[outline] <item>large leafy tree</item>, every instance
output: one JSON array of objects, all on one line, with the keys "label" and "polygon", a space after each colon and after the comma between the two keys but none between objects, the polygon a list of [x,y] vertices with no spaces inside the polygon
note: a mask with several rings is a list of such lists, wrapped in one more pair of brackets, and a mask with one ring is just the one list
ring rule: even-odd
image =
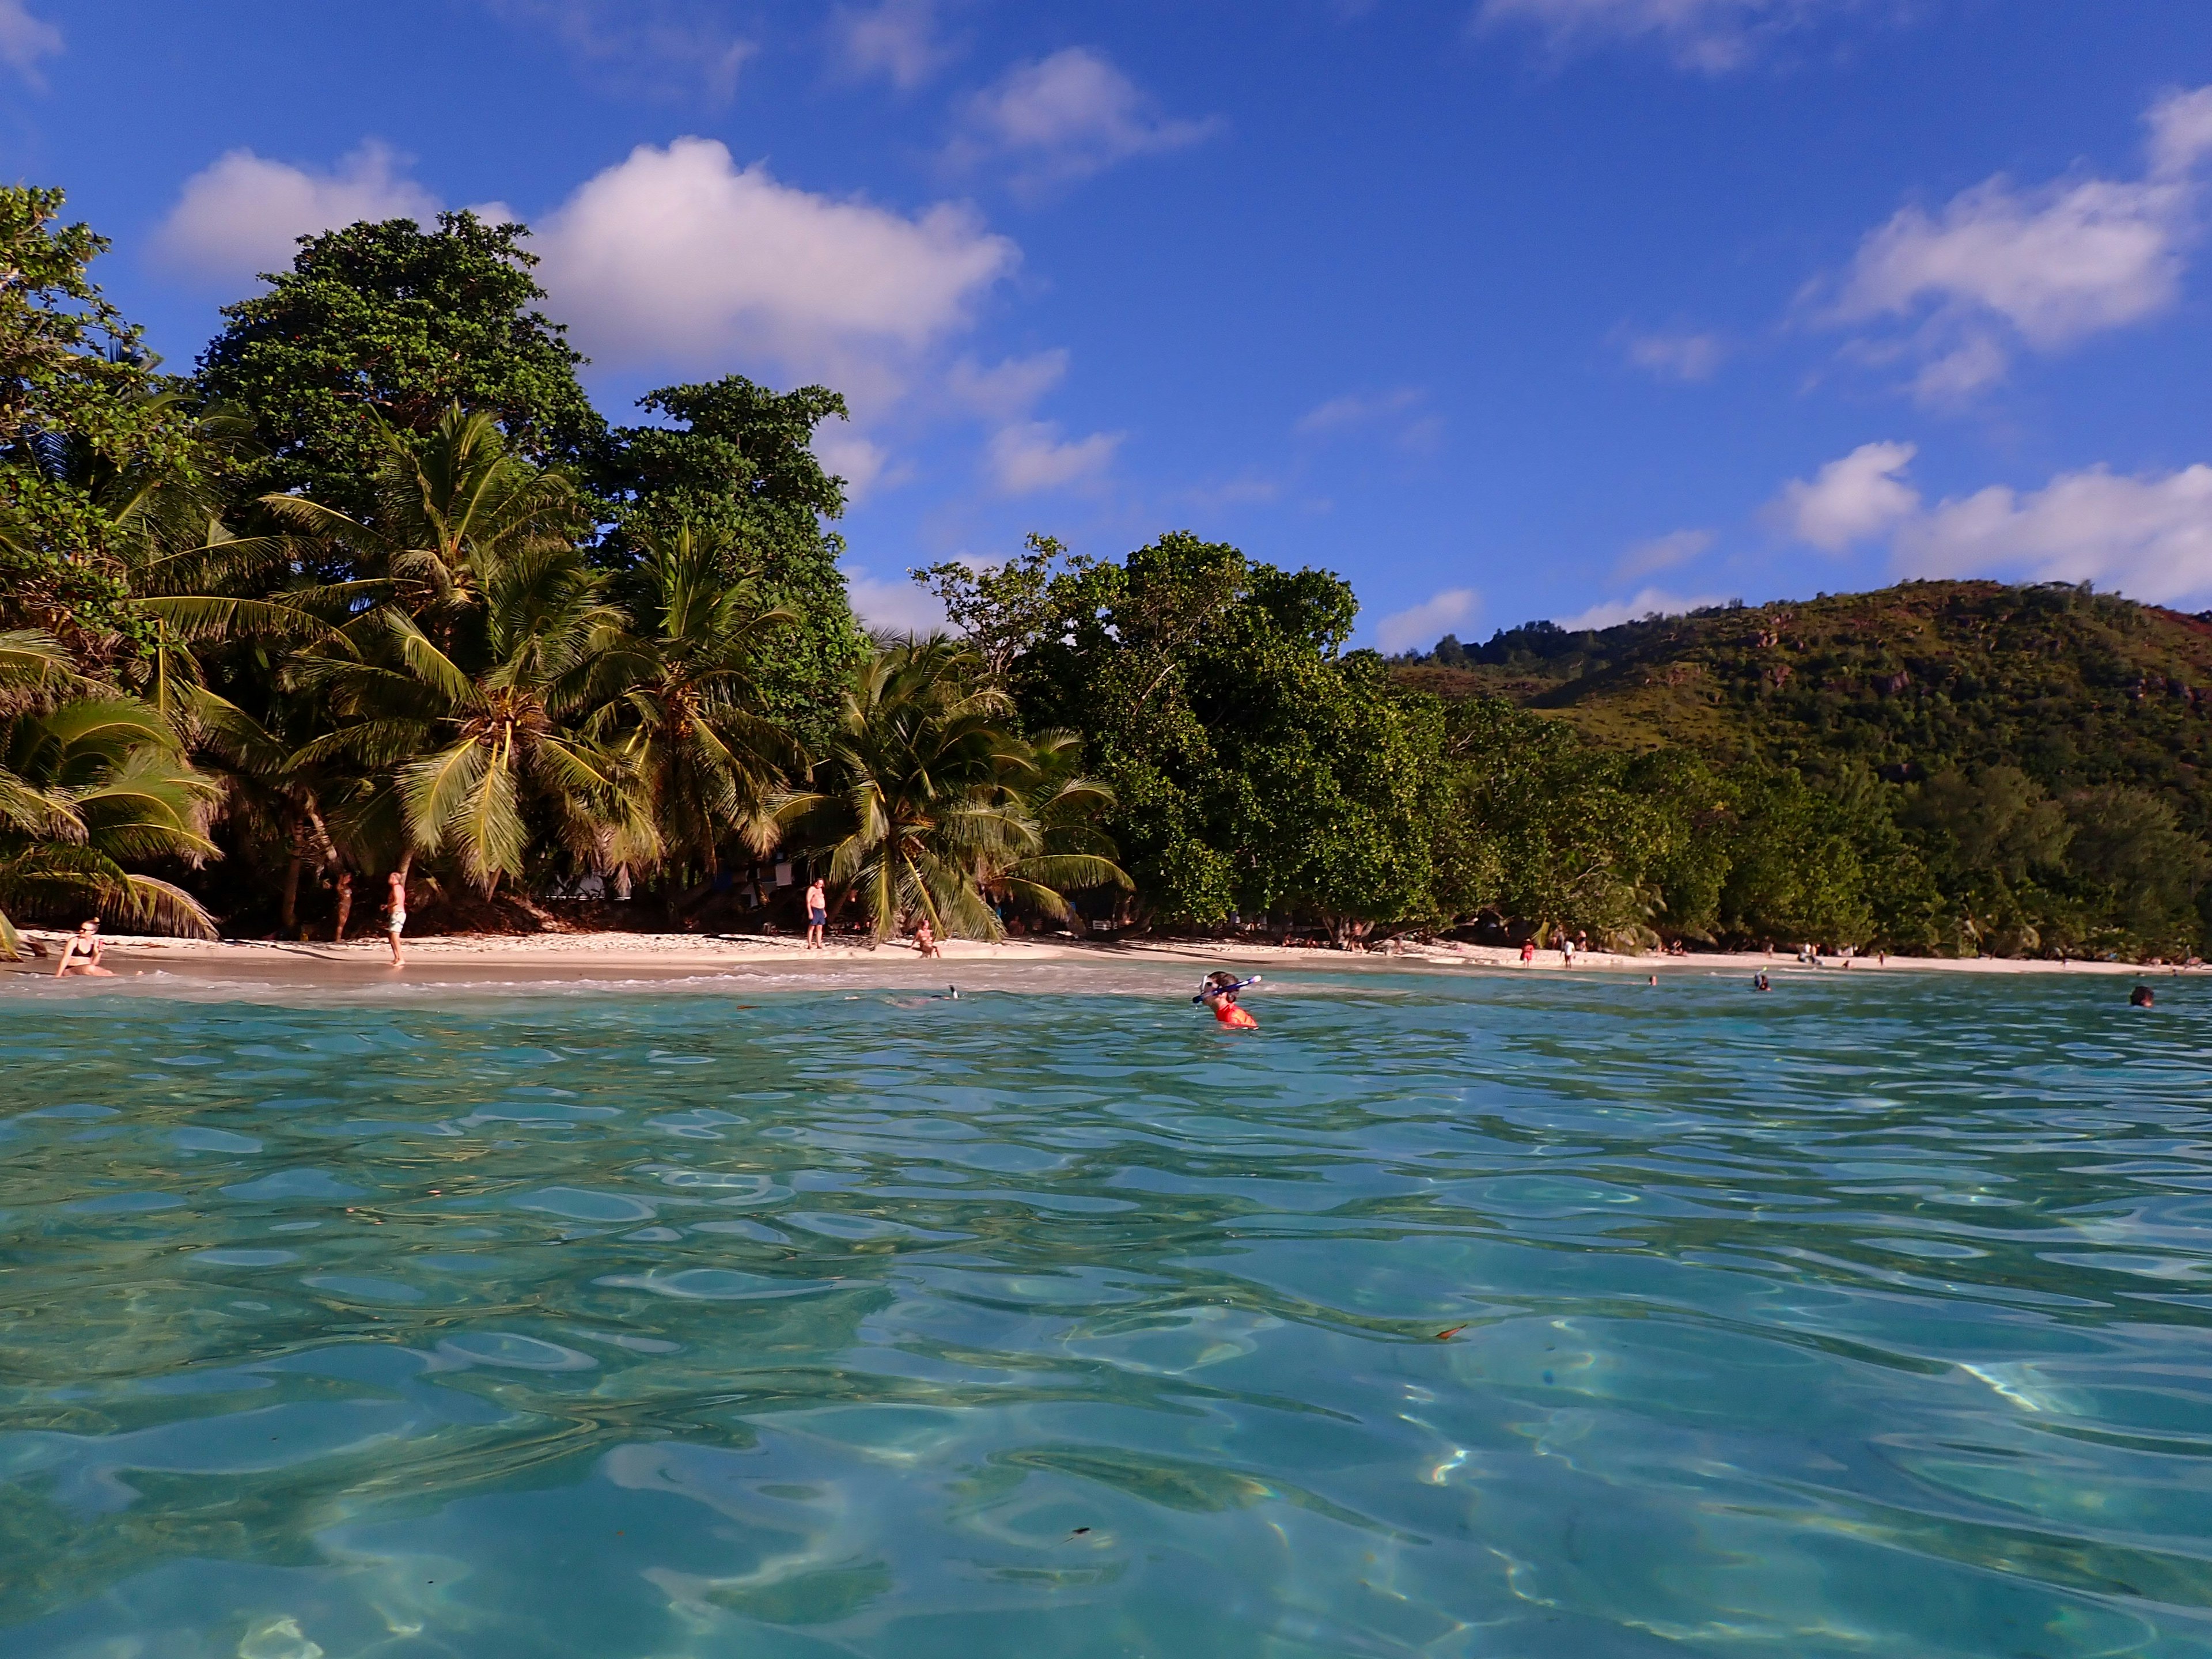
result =
[{"label": "large leafy tree", "polygon": [[364,222],[302,240],[289,270],[265,275],[266,290],[224,309],[225,326],[199,360],[202,386],[254,416],[269,452],[247,471],[248,493],[298,492],[358,518],[371,514],[392,431],[427,439],[454,405],[492,417],[519,454],[538,464],[579,461],[599,443],[604,426],[575,376],[581,358],[568,345],[563,329],[535,308],[545,297],[531,274],[537,259],[520,245],[525,226],[487,223],[467,211],[444,214],[428,232],[408,219]]},{"label": "large leafy tree", "polygon": [[129,520],[147,506],[141,486],[155,478],[190,489],[204,483],[209,459],[188,402],[173,396],[134,326],[105,299],[88,269],[109,244],[85,225],[59,222],[65,196],[58,189],[0,185],[0,624],[46,628],[80,650],[101,650],[107,636],[143,636],[143,626],[127,614],[124,549],[134,532]]},{"label": "large leafy tree", "polygon": [[1111,786],[1118,803],[1107,824],[1149,907],[1163,917],[1212,924],[1236,911],[1310,915],[1344,931],[1432,911],[1431,844],[1422,803],[1425,781],[1435,776],[1440,733],[1434,704],[1395,692],[1378,659],[1342,651],[1358,611],[1350,586],[1328,573],[1254,564],[1236,549],[1178,532],[1115,562],[1073,558],[1050,577],[1042,605],[1030,568],[1058,550],[1041,541],[1011,571],[979,574],[969,586],[947,566],[924,574],[983,637],[1014,656],[1010,673],[1031,725],[1081,729],[1091,767]]},{"label": "large leafy tree", "polygon": [[760,653],[753,673],[764,707],[817,739],[828,736],[846,678],[866,653],[837,564],[845,544],[830,527],[846,508],[844,481],[824,470],[813,448],[817,430],[824,421],[847,417],[842,397],[817,386],[780,393],[734,374],[712,383],[662,387],[639,402],[658,422],[614,430],[592,475],[615,518],[601,557],[620,569],[639,567],[655,542],[688,529],[716,555],[720,581],[750,588],[763,605],[789,613],[791,620]]}]

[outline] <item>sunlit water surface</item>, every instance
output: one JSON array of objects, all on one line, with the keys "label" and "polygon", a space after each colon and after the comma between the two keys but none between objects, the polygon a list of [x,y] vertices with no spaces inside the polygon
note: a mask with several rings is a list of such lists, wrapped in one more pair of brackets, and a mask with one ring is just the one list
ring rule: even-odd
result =
[{"label": "sunlit water surface", "polygon": [[1190,1006],[1180,975],[1106,994],[979,993],[953,1002],[859,988],[401,994],[295,1004],[7,983],[0,1018],[0,1650],[14,1659],[678,1658],[683,1656],[1797,1655],[2204,1656],[2212,1631],[2212,988],[2168,981],[2157,1012],[2130,1012],[2123,984],[1797,975],[1759,997],[1736,978],[1312,978],[1254,998],[1264,1030],[1224,1034]]}]

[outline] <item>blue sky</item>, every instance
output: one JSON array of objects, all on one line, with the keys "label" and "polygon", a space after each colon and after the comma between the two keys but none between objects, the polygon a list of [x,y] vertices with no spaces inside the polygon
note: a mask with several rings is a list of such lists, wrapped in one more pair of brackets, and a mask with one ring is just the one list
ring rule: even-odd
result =
[{"label": "blue sky", "polygon": [[1597,621],[1738,596],[1753,602],[1931,574],[2075,580],[2193,609],[2212,604],[2212,24],[2202,0],[1285,0],[1271,4],[884,0],[797,7],[693,0],[426,0],[382,7],[136,0],[0,0],[0,173],[60,185],[117,246],[100,274],[177,364],[301,232],[361,216],[501,203],[534,226],[552,311],[593,360],[586,380],[611,416],[647,386],[730,372],[845,389],[856,416],[827,447],[856,488],[848,569],[864,615],[921,621],[905,568],[947,557],[1002,558],[1032,529],[1110,555],[1175,527],[1351,576],[1363,598],[1362,641],[1395,648],[1545,617]]}]

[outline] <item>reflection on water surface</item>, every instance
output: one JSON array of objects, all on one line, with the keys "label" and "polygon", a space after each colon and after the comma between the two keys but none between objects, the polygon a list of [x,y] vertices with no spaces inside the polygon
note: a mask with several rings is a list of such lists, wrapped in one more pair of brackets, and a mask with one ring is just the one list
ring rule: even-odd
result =
[{"label": "reflection on water surface", "polygon": [[1736,981],[1370,976],[1255,995],[1261,1033],[1220,1033],[1166,976],[1147,995],[974,994],[954,1004],[864,992],[404,996],[345,1007],[9,991],[0,1007],[0,1650],[16,1659],[1066,1655],[2203,1655],[2212,1638],[2212,998],[2179,983],[2146,1016],[2112,982],[1791,980],[1755,1000]]}]

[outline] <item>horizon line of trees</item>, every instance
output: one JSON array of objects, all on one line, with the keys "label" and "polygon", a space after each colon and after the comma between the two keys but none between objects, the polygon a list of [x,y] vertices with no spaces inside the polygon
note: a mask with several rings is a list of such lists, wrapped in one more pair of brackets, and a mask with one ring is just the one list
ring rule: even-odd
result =
[{"label": "horizon line of trees", "polygon": [[1115,561],[1075,555],[1046,537],[998,568],[944,563],[914,574],[943,600],[957,638],[870,638],[854,619],[837,567],[844,487],[814,456],[815,430],[845,408],[825,387],[778,393],[737,376],[647,393],[643,425],[615,427],[592,408],[561,327],[543,315],[520,228],[459,215],[356,225],[302,240],[291,266],[234,305],[191,375],[167,374],[88,275],[106,241],[62,218],[58,190],[0,188],[0,952],[17,949],[16,923],[88,914],[179,932],[346,930],[356,896],[394,869],[449,897],[532,895],[619,868],[671,915],[758,924],[762,860],[802,859],[830,883],[837,909],[884,938],[925,916],[943,933],[994,938],[1011,925],[1325,931],[1342,943],[1389,932],[1468,928],[1496,939],[1583,931],[1615,945],[1797,939],[1915,950],[2182,955],[2201,947],[2212,855],[2152,796],[2049,797],[2015,769],[1948,772],[1914,787],[1596,747],[1559,722],[1493,699],[1448,703],[1396,684],[1382,657],[1347,648],[1358,602],[1330,572],[1282,569],[1180,532]]}]

